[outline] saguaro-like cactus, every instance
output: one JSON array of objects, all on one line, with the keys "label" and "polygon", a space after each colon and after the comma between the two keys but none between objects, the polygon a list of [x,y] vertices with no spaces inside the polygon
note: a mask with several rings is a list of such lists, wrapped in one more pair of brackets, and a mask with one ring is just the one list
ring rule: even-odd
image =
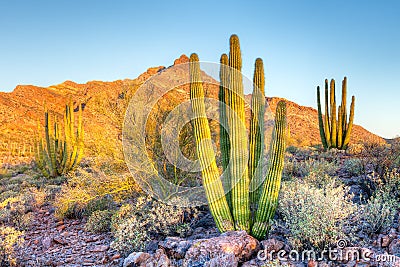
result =
[{"label": "saguaro-like cactus", "polygon": [[333,78],[330,83],[329,102],[328,99],[328,79],[325,80],[325,116],[323,116],[322,112],[320,92],[320,86],[317,87],[317,93],[318,115],[320,134],[322,143],[325,149],[335,148],[345,150],[349,144],[354,118],[355,97],[353,95],[350,110],[350,115],[348,119],[347,114],[347,79],[345,76],[342,82],[342,97],[340,106],[337,109],[335,89],[335,81]]},{"label": "saguaro-like cactus", "polygon": [[255,64],[254,85],[252,100],[252,115],[250,125],[249,146],[247,143],[248,137],[246,133],[243,84],[241,70],[241,56],[239,40],[235,34],[230,37],[230,49],[229,58],[225,54],[221,56],[220,83],[219,99],[220,103],[220,141],[222,157],[222,167],[230,189],[224,190],[215,161],[215,155],[210,140],[210,129],[206,117],[200,69],[197,54],[192,54],[190,58],[190,75],[191,79],[190,92],[192,107],[196,119],[193,124],[197,147],[197,152],[202,168],[203,182],[211,211],[218,227],[221,232],[229,230],[245,230],[258,238],[263,238],[269,229],[270,221],[276,209],[283,166],[284,153],[286,144],[286,104],[282,101],[278,103],[275,120],[275,127],[271,145],[268,169],[266,177],[262,177],[261,161],[264,157],[264,131],[265,97],[264,89],[265,85],[263,63],[261,59],[257,59]]},{"label": "saguaro-like cactus", "polygon": [[40,124],[38,124],[38,137],[36,143],[36,162],[45,177],[56,177],[66,173],[75,168],[81,160],[83,155],[84,144],[83,140],[84,136],[84,132],[82,124],[82,110],[81,105],[79,105],[78,118],[78,125],[75,131],[75,124],[73,107],[72,102],[66,106],[64,117],[64,131],[61,132],[59,124],[55,116],[53,123],[50,119],[49,113],[47,109],[45,109],[44,139],[40,134],[41,130]]},{"label": "saguaro-like cactus", "polygon": [[222,231],[234,230],[231,213],[225,195],[222,182],[219,178],[219,171],[216,162],[213,147],[211,141],[211,133],[206,115],[206,112],[204,100],[204,92],[201,80],[199,59],[195,53],[190,56],[190,77],[191,75],[190,92],[191,104],[195,118],[193,121],[194,134],[196,142],[196,146],[202,170],[203,183],[210,208],[210,210],[215,220],[217,227]]}]

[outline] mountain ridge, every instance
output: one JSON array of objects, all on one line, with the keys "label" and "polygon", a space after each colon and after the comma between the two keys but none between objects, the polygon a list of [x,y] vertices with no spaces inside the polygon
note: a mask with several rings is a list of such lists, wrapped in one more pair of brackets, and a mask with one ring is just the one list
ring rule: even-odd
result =
[{"label": "mountain ridge", "polygon": [[[145,81],[155,74],[160,74],[170,67],[159,66],[149,68],[135,79],[122,79],[114,81],[91,81],[81,84],[68,80],[58,84],[45,87],[30,85],[19,85],[11,92],[0,92],[0,153],[4,156],[10,148],[10,144],[18,144],[18,146],[33,146],[38,121],[43,121],[44,104],[50,110],[54,111],[55,116],[61,116],[65,105],[71,98],[76,107],[81,102],[84,106],[84,124],[86,129],[87,141],[88,146],[98,145],[95,137],[102,134],[109,138],[120,139],[120,118],[113,121],[107,109],[114,106],[126,92],[127,88],[134,91]],[[320,143],[317,112],[314,108],[302,106],[285,98],[288,108],[288,119],[293,145],[302,146],[316,145]],[[368,131],[359,125],[354,125],[351,143],[358,143],[368,141],[384,142],[383,138]],[[189,98],[188,86],[184,85],[181,90],[173,93],[177,100],[185,100]],[[274,113],[276,105],[283,98],[275,97],[266,97],[272,112]],[[218,90],[216,86],[212,86],[207,89],[212,97],[218,99]],[[188,62],[187,56],[183,55],[175,60],[173,66]],[[182,73],[178,69],[174,78],[165,77],[163,82],[167,83],[172,79],[180,80]]]}]

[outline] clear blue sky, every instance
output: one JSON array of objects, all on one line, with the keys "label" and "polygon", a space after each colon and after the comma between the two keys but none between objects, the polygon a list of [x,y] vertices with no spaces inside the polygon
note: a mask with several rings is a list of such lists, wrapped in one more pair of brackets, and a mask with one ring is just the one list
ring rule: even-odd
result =
[{"label": "clear blue sky", "polygon": [[12,91],[17,84],[29,84],[47,86],[69,80],[81,83],[92,80],[103,80],[108,81],[126,78],[134,78],[151,66],[170,65],[181,54],[198,53],[201,60],[218,62],[220,54],[228,50],[228,38],[233,32],[240,36],[244,63],[243,73],[251,77],[255,57],[263,57],[266,66],[267,92],[268,96],[280,96],[304,105],[316,107],[315,92],[316,85],[322,85],[325,78],[333,78],[340,80],[346,75],[348,79],[349,94],[356,94],[356,122],[371,131],[387,138],[400,134],[400,91],[398,79],[400,75],[400,1],[393,0],[377,1],[297,1],[165,1],[96,1],[92,0],[46,1],[0,0],[0,91]]}]

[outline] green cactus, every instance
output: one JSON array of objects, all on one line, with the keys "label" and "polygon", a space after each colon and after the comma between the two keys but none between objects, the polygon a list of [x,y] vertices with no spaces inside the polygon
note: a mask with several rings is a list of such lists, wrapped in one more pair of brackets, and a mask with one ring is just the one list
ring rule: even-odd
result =
[{"label": "green cactus", "polygon": [[265,179],[263,179],[260,164],[264,156],[264,127],[263,123],[265,111],[264,74],[263,63],[261,59],[257,59],[255,64],[254,83],[252,102],[252,115],[250,125],[249,145],[247,145],[248,137],[246,133],[243,84],[241,70],[241,56],[239,40],[235,34],[230,37],[230,49],[229,58],[224,54],[221,58],[219,101],[220,99],[220,124],[227,126],[226,128],[220,127],[220,141],[222,156],[222,166],[231,189],[224,190],[215,159],[215,155],[210,140],[210,130],[205,112],[204,93],[202,86],[198,55],[192,54],[190,58],[190,95],[193,113],[195,117],[193,125],[197,148],[197,153],[202,169],[203,182],[212,214],[220,231],[237,230],[245,230],[258,238],[263,238],[269,229],[270,221],[274,215],[277,203],[283,166],[284,153],[286,145],[286,104],[282,101],[278,103],[275,121],[275,127],[271,144],[268,169]]},{"label": "green cactus", "polygon": [[206,112],[204,100],[204,92],[201,80],[200,67],[198,56],[195,54],[190,55],[190,95],[193,114],[195,118],[193,121],[194,134],[196,142],[196,146],[202,170],[203,182],[205,189],[206,195],[210,208],[210,210],[215,220],[217,227],[222,231],[234,230],[231,213],[226,198],[222,182],[219,178],[219,171],[216,162],[213,147],[211,141],[211,133],[206,115]]},{"label": "green cactus", "polygon": [[219,112],[220,125],[220,143],[222,159],[222,164],[223,172],[225,176],[224,178],[226,190],[226,197],[230,210],[232,210],[232,201],[230,187],[231,189],[231,180],[230,169],[227,169],[229,165],[230,149],[230,143],[228,129],[228,124],[225,105],[228,105],[229,101],[228,97],[229,97],[228,91],[229,81],[229,60],[227,54],[222,54],[220,61],[221,66],[220,75],[219,103],[219,107],[220,113]]},{"label": "green cactus", "polygon": [[257,212],[256,213],[255,222],[252,228],[252,235],[259,239],[263,239],[270,228],[270,221],[273,217],[278,204],[278,197],[280,189],[281,180],[284,163],[284,155],[286,148],[287,129],[286,108],[286,104],[284,101],[280,101],[277,106],[275,118],[275,124],[271,146],[267,176],[263,186],[261,195],[259,199]]},{"label": "green cactus", "polygon": [[35,156],[37,165],[45,177],[52,178],[62,175],[74,169],[82,159],[84,146],[83,140],[84,134],[82,123],[82,110],[81,105],[79,105],[78,118],[78,125],[75,131],[75,126],[73,106],[71,100],[70,104],[66,106],[64,117],[64,131],[62,136],[59,124],[55,116],[53,123],[50,119],[49,112],[46,107],[45,110],[44,138],[40,135],[41,129],[39,122],[38,124],[38,135],[36,139],[36,147]]},{"label": "green cactus", "polygon": [[241,69],[242,65],[240,46],[238,36],[232,35],[230,39],[229,65],[230,69],[229,77],[228,104],[233,113],[227,117],[229,127],[230,145],[230,152],[232,163],[231,165],[232,211],[236,229],[250,231],[250,204],[248,191],[250,183],[248,173],[247,158],[248,152],[247,135],[245,127],[244,93]]},{"label": "green cactus", "polygon": [[250,126],[249,140],[249,176],[251,183],[250,190],[251,210],[253,214],[257,208],[261,187],[262,179],[261,175],[257,172],[261,169],[257,169],[263,151],[264,143],[264,133],[262,130],[264,127],[265,99],[265,82],[263,62],[261,58],[257,58],[255,64],[255,69],[253,79],[253,86],[254,86],[252,98],[252,114]]},{"label": "green cactus", "polygon": [[341,103],[337,110],[336,104],[335,85],[335,81],[333,78],[330,83],[330,93],[329,91],[330,101],[328,106],[328,79],[325,80],[325,116],[323,116],[321,106],[320,89],[318,85],[317,89],[318,118],[319,122],[320,134],[323,145],[325,149],[336,148],[342,150],[347,149],[350,139],[354,118],[355,97],[353,95],[350,110],[350,115],[348,120],[347,113],[347,79],[345,76],[342,82],[342,96]]}]

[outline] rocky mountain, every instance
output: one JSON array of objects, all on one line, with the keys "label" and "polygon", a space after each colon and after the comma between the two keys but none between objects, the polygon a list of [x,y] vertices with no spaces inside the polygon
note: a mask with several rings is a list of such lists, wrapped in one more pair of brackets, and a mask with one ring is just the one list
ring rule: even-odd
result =
[{"label": "rocky mountain", "polygon": [[[99,154],[104,153],[104,149],[112,150],[118,150],[118,140],[121,140],[121,130],[124,113],[127,103],[127,95],[131,94],[152,75],[159,75],[159,86],[173,82],[182,82],[186,79],[184,70],[177,68],[172,68],[173,74],[164,75],[170,67],[159,66],[149,69],[138,77],[134,79],[119,80],[111,82],[91,81],[81,85],[71,81],[66,81],[60,84],[48,87],[40,87],[29,85],[18,85],[13,92],[8,93],[0,92],[0,155],[4,163],[16,157],[32,157],[32,149],[37,128],[38,122],[43,123],[43,114],[45,105],[49,110],[54,111],[54,116],[62,117],[65,104],[72,98],[75,109],[81,104],[84,110],[83,115],[86,138],[87,151],[91,154]],[[314,108],[301,106],[286,99],[288,107],[288,118],[292,141],[293,145],[305,146],[319,144],[320,140],[318,127],[317,112]],[[170,105],[189,99],[189,86],[185,84],[168,93],[162,105]],[[359,126],[355,126],[352,137],[352,143],[371,140],[383,142],[383,139]],[[209,97],[218,99],[218,85],[206,85],[205,89]],[[277,97],[268,97],[267,100],[273,112],[277,103],[281,99]],[[188,62],[188,58],[184,55],[174,61],[174,66]],[[204,81],[213,81],[212,77],[205,77]]]}]

